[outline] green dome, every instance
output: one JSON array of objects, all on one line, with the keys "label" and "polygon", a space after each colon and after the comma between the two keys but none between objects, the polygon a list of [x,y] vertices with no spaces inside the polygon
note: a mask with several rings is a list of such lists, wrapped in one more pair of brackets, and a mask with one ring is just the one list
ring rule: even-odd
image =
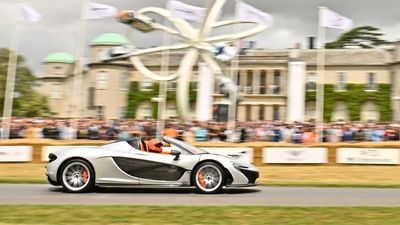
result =
[{"label": "green dome", "polygon": [[129,44],[129,43],[128,39],[124,36],[116,33],[105,33],[97,37],[92,41],[92,45],[125,45]]},{"label": "green dome", "polygon": [[75,61],[75,57],[73,55],[63,52],[55,52],[57,53],[53,53],[49,55],[48,55],[44,61],[46,63],[74,63]]}]

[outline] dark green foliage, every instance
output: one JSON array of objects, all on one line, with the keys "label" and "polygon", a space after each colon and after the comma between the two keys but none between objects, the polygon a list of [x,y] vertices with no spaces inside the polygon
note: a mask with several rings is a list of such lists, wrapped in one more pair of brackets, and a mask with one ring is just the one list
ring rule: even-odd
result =
[{"label": "dark green foliage", "polygon": [[[348,108],[349,112],[349,117],[351,121],[360,121],[361,110],[362,104],[367,101],[371,101],[375,103],[378,107],[380,112],[380,121],[389,121],[392,119],[391,102],[391,84],[378,84],[378,91],[365,91],[365,85],[361,84],[346,84],[346,91],[335,91],[334,85],[330,84],[326,84],[324,87],[324,121],[330,121],[333,109],[336,102],[343,102],[347,103]],[[306,101],[316,101],[316,92],[306,92]]]},{"label": "dark green foliage", "polygon": [[373,48],[392,43],[387,41],[380,38],[383,34],[379,32],[379,28],[374,27],[370,26],[360,26],[362,27],[357,27],[341,35],[337,40],[333,42],[327,43],[325,47],[328,49],[340,49],[344,48],[348,46],[358,46],[362,48]]},{"label": "dark green foliage", "polygon": [[[138,108],[141,103],[146,101],[152,103],[152,116],[154,119],[157,118],[158,104],[157,102],[151,102],[151,98],[157,97],[159,93],[159,83],[157,82],[153,83],[153,89],[150,91],[144,91],[140,90],[139,82],[135,81],[130,83],[130,88],[128,93],[128,97],[127,118],[136,118],[136,113]],[[189,99],[190,102],[194,102],[196,99],[195,83],[193,82],[190,84]],[[167,91],[167,100],[176,100],[176,91]]]},{"label": "dark green foliage", "polygon": [[[13,109],[12,115],[17,116],[29,117],[42,116],[49,116],[50,112],[49,108],[47,104],[47,100],[45,96],[36,92],[33,88],[35,82],[37,78],[33,75],[29,68],[24,65],[25,59],[19,55],[18,58],[15,87],[15,92],[19,94],[14,98]],[[2,113],[3,109],[5,90],[6,81],[7,77],[7,69],[9,57],[9,50],[4,48],[0,48],[0,112]]]}]

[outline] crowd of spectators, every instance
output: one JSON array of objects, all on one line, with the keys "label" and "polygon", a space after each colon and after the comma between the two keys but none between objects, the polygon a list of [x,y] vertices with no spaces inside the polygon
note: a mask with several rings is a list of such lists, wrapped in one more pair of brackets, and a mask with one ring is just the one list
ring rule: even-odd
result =
[{"label": "crowd of spectators", "polygon": [[[170,121],[165,121],[164,135],[181,139],[188,142],[199,141],[229,141],[234,142],[261,141],[295,143],[309,143],[316,142],[316,135],[314,123],[310,122],[294,123],[275,121],[266,121],[236,122],[233,129],[227,129],[227,123],[211,121],[207,122],[202,122],[192,121],[188,122]],[[13,118],[10,133],[10,138],[44,138],[64,140],[79,139],[104,140],[116,140],[120,139],[124,140],[132,137],[139,136],[150,139],[156,137],[157,121],[153,120],[109,120],[89,119],[69,120],[63,119],[21,118]],[[323,124],[323,142],[350,142],[373,141],[395,141],[399,140],[400,122],[385,123],[359,122],[343,123],[345,122],[336,122]],[[0,122],[0,132],[2,132],[2,125]]]}]

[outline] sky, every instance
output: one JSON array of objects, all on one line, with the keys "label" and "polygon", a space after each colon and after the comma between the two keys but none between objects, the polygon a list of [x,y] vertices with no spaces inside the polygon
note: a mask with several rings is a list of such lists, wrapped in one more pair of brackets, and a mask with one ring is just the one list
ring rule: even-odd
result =
[{"label": "sky", "polygon": [[[270,14],[274,17],[274,25],[260,34],[248,39],[256,41],[256,47],[271,49],[286,49],[294,46],[294,43],[300,43],[303,48],[307,48],[307,36],[317,36],[318,24],[318,6],[325,6],[354,21],[354,26],[372,25],[379,28],[385,34],[384,38],[391,41],[400,40],[400,0],[271,0],[246,0],[246,2],[261,10]],[[37,23],[18,22],[19,14],[15,0],[0,0],[0,31],[0,48],[11,46],[12,33],[19,23],[21,34],[18,46],[18,53],[25,56],[29,67],[33,70],[36,75],[41,75],[41,61],[53,52],[65,52],[75,55],[80,51],[77,51],[80,19],[80,10],[81,0],[29,0],[21,1],[27,3],[43,16],[41,21]],[[158,31],[145,34],[131,29],[125,25],[118,23],[113,17],[95,20],[87,20],[85,32],[85,46],[89,45],[94,38],[103,33],[112,32],[128,35],[134,46],[143,48],[162,45],[162,34]],[[146,7],[165,7],[167,0],[91,0],[93,2],[111,5],[121,10],[136,10]],[[234,17],[235,0],[226,0],[221,19],[228,19]],[[334,40],[343,32],[339,30],[327,29],[327,41]],[[206,5],[208,0],[181,0],[182,2],[202,7]],[[232,32],[226,29],[217,32]],[[88,55],[88,48],[85,48],[85,55]]]}]

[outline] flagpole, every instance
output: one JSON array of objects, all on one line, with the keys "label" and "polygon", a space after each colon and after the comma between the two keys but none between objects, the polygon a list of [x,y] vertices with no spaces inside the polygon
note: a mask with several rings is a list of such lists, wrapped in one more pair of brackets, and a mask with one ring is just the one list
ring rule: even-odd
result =
[{"label": "flagpole", "polygon": [[[18,51],[20,35],[20,30],[21,22],[17,19],[15,28],[12,30],[11,41],[9,52],[9,59],[7,73],[6,87],[4,101],[2,122],[3,126],[3,130],[2,134],[1,139],[9,139],[13,103],[14,96],[15,82],[17,69]],[[17,3],[19,2],[21,1],[17,1]]]},{"label": "flagpole", "polygon": [[76,58],[74,70],[73,87],[75,97],[74,108],[76,110],[75,115],[75,121],[74,125],[77,133],[79,129],[79,123],[78,121],[81,115],[81,94],[83,70],[83,65],[84,53],[86,34],[86,21],[83,17],[85,14],[85,8],[87,4],[87,0],[81,0],[81,10],[78,31],[79,32],[77,41],[76,46]]},{"label": "flagpole", "polygon": [[[167,85],[168,85],[167,81],[159,81],[159,93],[157,115],[157,129],[156,138],[161,140],[163,135],[163,131],[165,127],[165,110],[167,102]],[[169,72],[169,67],[170,51],[168,50],[164,50],[166,51],[162,51],[161,56],[161,66],[160,64],[161,74],[167,76]],[[165,32],[163,32],[162,46],[167,46],[165,45],[169,44],[170,40],[169,34]],[[167,22],[164,18],[164,26],[166,26]],[[169,11],[170,11],[169,7],[167,1],[167,7]]]},{"label": "flagpole", "polygon": [[315,128],[317,137],[319,142],[323,142],[323,132],[324,110],[324,86],[325,64],[325,49],[326,29],[321,23],[323,15],[323,10],[327,8],[323,7],[319,7],[318,35],[319,48],[317,51],[317,82],[316,105],[316,121]]},{"label": "flagpole", "polygon": [[[228,113],[228,119],[227,128],[228,132],[231,136],[232,139],[234,136],[236,124],[237,98],[238,93],[236,93],[236,90],[240,90],[240,88],[238,89],[230,90],[229,96],[230,102]],[[237,85],[237,78],[236,74],[239,73],[240,55],[240,48],[237,47],[241,44],[239,39],[235,44],[238,49],[237,53],[236,60],[232,60],[231,65],[231,71],[230,76],[232,81],[234,85]],[[236,0],[235,2],[235,16],[237,16],[236,13],[237,14],[239,10],[238,8],[240,3],[244,1],[241,0]],[[234,28],[234,33],[238,33],[238,29],[240,32],[240,27],[236,26]]]}]

